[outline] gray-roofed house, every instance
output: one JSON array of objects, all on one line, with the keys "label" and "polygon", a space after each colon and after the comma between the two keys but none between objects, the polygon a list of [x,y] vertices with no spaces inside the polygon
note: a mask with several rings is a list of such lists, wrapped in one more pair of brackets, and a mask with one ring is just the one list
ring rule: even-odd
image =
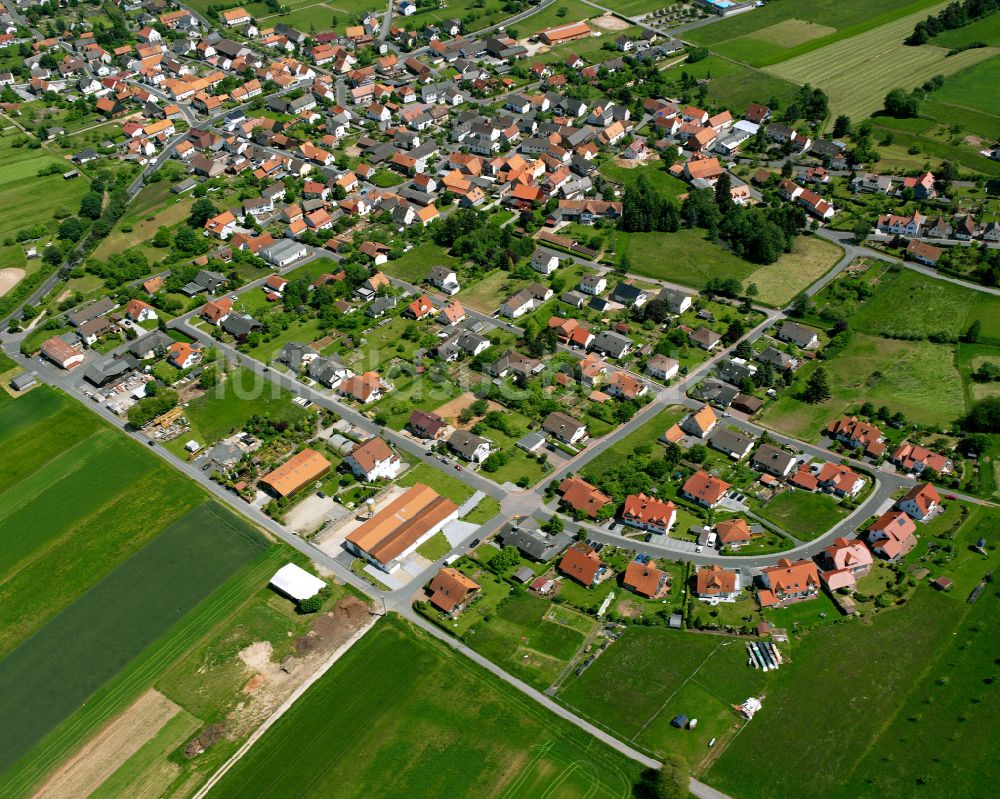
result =
[{"label": "gray-roofed house", "polygon": [[78,327],[99,317],[113,310],[117,307],[114,301],[107,297],[103,297],[69,314],[67,318],[71,325]]},{"label": "gray-roofed house", "polygon": [[643,290],[636,286],[621,280],[616,286],[612,293],[611,298],[613,301],[629,307],[640,307],[647,301],[648,297],[647,293]]},{"label": "gray-roofed house", "polygon": [[781,340],[791,342],[804,349],[808,349],[814,347],[818,344],[818,336],[815,330],[791,321],[784,321],[776,336]]},{"label": "gray-roofed house", "polygon": [[222,321],[221,326],[224,330],[235,338],[240,341],[245,341],[253,331],[262,327],[261,323],[249,315],[242,315],[230,314]]},{"label": "gray-roofed house", "polygon": [[335,388],[345,379],[355,374],[334,357],[318,357],[307,364],[307,373],[310,378],[329,388]]},{"label": "gray-roofed house", "polygon": [[131,343],[128,347],[128,351],[135,357],[143,360],[151,358],[155,356],[164,354],[169,346],[175,342],[166,332],[157,329]]},{"label": "gray-roofed house", "polygon": [[497,536],[503,546],[514,546],[526,557],[539,562],[548,562],[560,554],[572,543],[573,539],[567,534],[562,532],[554,534],[550,534],[542,530],[534,519],[529,517],[506,525]]},{"label": "gray-roofed house", "polygon": [[278,363],[285,364],[291,370],[296,373],[300,371],[303,365],[307,365],[314,360],[319,357],[319,353],[314,349],[308,345],[297,342],[289,342],[284,345],[275,358]]},{"label": "gray-roofed house", "polygon": [[780,478],[786,478],[794,467],[797,461],[796,457],[770,444],[762,444],[754,454],[751,460],[751,464],[754,468]]},{"label": "gray-roofed house", "polygon": [[542,428],[545,432],[568,444],[573,444],[587,436],[587,429],[584,423],[562,412],[554,411],[549,414],[543,423]]},{"label": "gray-roofed house", "polygon": [[448,440],[449,447],[461,457],[469,462],[481,463],[490,455],[492,442],[487,439],[465,430],[456,430]]},{"label": "gray-roofed house", "polygon": [[736,431],[726,428],[717,427],[708,438],[709,445],[713,448],[736,460],[741,460],[749,454],[754,444],[754,439]]},{"label": "gray-roofed house", "polygon": [[633,346],[633,342],[627,337],[612,331],[603,331],[597,335],[591,343],[590,348],[592,351],[596,351],[607,357],[612,357],[618,359],[625,357],[631,350]]}]

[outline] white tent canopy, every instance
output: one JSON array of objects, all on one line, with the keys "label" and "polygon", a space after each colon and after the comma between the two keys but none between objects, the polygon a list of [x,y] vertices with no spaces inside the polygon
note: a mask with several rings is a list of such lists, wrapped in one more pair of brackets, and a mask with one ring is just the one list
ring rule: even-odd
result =
[{"label": "white tent canopy", "polygon": [[284,594],[297,601],[301,601],[310,598],[326,587],[324,581],[310,574],[295,564],[289,563],[279,569],[270,580],[270,585]]}]

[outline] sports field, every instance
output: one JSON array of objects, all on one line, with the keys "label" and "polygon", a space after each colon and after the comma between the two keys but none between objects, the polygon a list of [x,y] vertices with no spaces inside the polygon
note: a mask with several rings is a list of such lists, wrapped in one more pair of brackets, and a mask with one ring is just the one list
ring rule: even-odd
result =
[{"label": "sports field", "polygon": [[[559,701],[583,717],[600,723],[623,740],[660,758],[668,752],[681,756],[695,769],[709,751],[707,743],[714,737],[724,742],[737,728],[741,719],[730,706],[757,694],[769,684],[769,676],[747,667],[744,641],[727,637],[654,628],[632,627],[580,676],[570,677],[558,696]],[[699,720],[696,730],[679,730],[669,724],[678,713]]]},{"label": "sports field", "polygon": [[393,614],[388,616],[361,640],[280,719],[208,795],[213,799],[254,796],[286,796],[307,799],[365,796],[428,799],[444,796],[518,799],[587,797],[625,799],[632,796],[640,767],[542,709],[510,687]]},{"label": "sports field", "polygon": [[802,84],[808,83],[825,91],[829,98],[831,115],[846,114],[854,119],[867,117],[881,108],[885,95],[894,88],[913,89],[935,75],[950,75],[992,57],[999,51],[994,48],[972,49],[948,58],[947,49],[928,45],[910,47],[902,43],[915,24],[926,16],[926,12],[919,12],[895,20],[862,33],[768,67],[769,72],[787,80]]},{"label": "sports field", "polygon": [[[877,614],[870,625],[853,623],[822,627],[794,643],[790,661],[770,681],[763,709],[701,778],[720,790],[748,799],[774,799],[798,794],[803,784],[809,784],[809,795],[822,799],[841,797],[923,796],[927,788],[962,797],[988,797],[1000,774],[991,743],[1000,732],[996,708],[996,640],[999,632],[997,592],[987,589],[973,606],[965,603],[971,584],[966,579],[949,594],[938,593],[923,585],[904,607]],[[972,585],[998,560],[995,550],[988,560],[968,553],[971,536],[995,521],[976,517],[992,512],[976,510],[956,546],[964,563],[957,572],[973,575]],[[767,773],[767,779],[747,779],[747,775]]]}]

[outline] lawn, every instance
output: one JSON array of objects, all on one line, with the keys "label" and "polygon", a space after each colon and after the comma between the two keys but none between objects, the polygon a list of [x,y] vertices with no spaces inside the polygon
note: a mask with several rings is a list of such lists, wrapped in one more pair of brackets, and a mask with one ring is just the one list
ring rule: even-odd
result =
[{"label": "lawn", "polygon": [[942,32],[932,39],[932,43],[938,46],[952,48],[972,43],[981,42],[994,46],[1000,46],[1000,15],[994,13],[963,27]]},{"label": "lawn", "polygon": [[676,422],[686,413],[686,409],[680,406],[671,406],[660,411],[651,419],[643,423],[636,429],[620,439],[607,449],[588,462],[582,469],[585,476],[597,479],[629,457],[639,446],[650,445],[656,448],[658,439]]},{"label": "lawn", "polygon": [[429,373],[425,372],[412,378],[400,376],[394,380],[395,389],[374,405],[377,410],[389,414],[384,425],[398,431],[405,426],[413,410],[417,409],[431,411],[461,394],[461,389],[451,380],[434,381]]},{"label": "lawn", "polygon": [[462,521],[474,524],[484,524],[501,512],[500,503],[492,497],[487,496],[482,498],[472,511],[462,518]]},{"label": "lawn", "polygon": [[459,506],[474,493],[472,488],[457,478],[449,475],[444,472],[425,463],[419,463],[405,472],[396,482],[400,487],[409,487],[417,483],[425,484],[440,494],[449,498]]},{"label": "lawn", "polygon": [[640,767],[543,710],[520,693],[392,614],[364,637],[285,714],[211,791],[212,799],[253,795],[290,796],[305,799],[357,796],[406,796],[418,799],[442,796],[483,797],[593,796],[598,799],[630,796]]},{"label": "lawn", "polygon": [[423,557],[431,561],[436,561],[446,555],[452,547],[442,532],[438,532],[433,536],[417,548],[417,552]]},{"label": "lawn", "polygon": [[[880,109],[885,94],[894,88],[912,89],[935,75],[950,75],[991,57],[999,51],[992,48],[971,49],[948,58],[947,49],[928,45],[913,47],[903,44],[903,40],[913,28],[914,24],[926,17],[926,11],[918,11],[854,36],[827,45],[769,67],[771,73],[796,83],[808,83],[824,90],[829,98],[831,115],[845,114],[854,119],[862,119]],[[861,73],[867,77],[861,87],[853,78]]]},{"label": "lawn", "polygon": [[617,257],[627,256],[630,263],[629,271],[636,274],[673,282],[699,289],[703,289],[709,278],[716,277],[724,279],[733,278],[742,281],[749,277],[758,267],[706,238],[704,231],[693,228],[686,228],[673,233],[638,233],[618,232],[616,238]]},{"label": "lawn", "polygon": [[669,173],[665,162],[659,161],[647,165],[630,168],[617,164],[613,159],[602,164],[599,170],[606,178],[621,184],[626,188],[632,186],[638,179],[640,175],[645,176],[651,186],[664,196],[675,197],[688,191],[687,184]]},{"label": "lawn", "polygon": [[478,624],[466,633],[464,640],[474,649],[512,674],[540,690],[545,690],[561,675],[566,666],[581,648],[587,635],[597,626],[593,619],[534,595],[524,593],[511,597],[502,603],[489,619]]},{"label": "lawn", "polygon": [[[228,379],[189,403],[185,415],[191,426],[190,435],[204,445],[213,443],[242,428],[251,416],[259,416],[294,422],[306,417],[307,411],[291,402],[292,394],[266,378],[239,367],[228,375]],[[183,440],[190,440],[186,433]]]},{"label": "lawn", "polygon": [[759,515],[768,520],[801,541],[811,541],[823,534],[847,516],[848,512],[832,496],[820,493],[812,493],[794,489],[785,491],[770,501],[758,511]]},{"label": "lawn", "polygon": [[775,263],[759,267],[746,279],[745,283],[755,283],[758,288],[757,302],[781,308],[791,301],[797,294],[810,286],[837,264],[843,253],[840,247],[819,236],[796,236],[792,252],[783,254]]},{"label": "lawn", "polygon": [[[1000,80],[1000,58],[995,57],[948,77],[941,88],[932,93],[931,100],[940,103],[944,108],[945,113],[931,114],[947,125],[960,120],[953,119],[953,115],[967,113],[970,109],[984,116],[989,129],[983,129],[977,124],[971,130],[982,135],[1000,136],[1000,110],[989,96],[989,92],[984,91],[984,87],[997,85]],[[1000,15],[994,14],[982,22],[992,22],[997,31],[997,46],[1000,46]],[[960,30],[967,31],[975,25]],[[951,31],[947,33],[957,33],[960,31]],[[922,112],[927,113],[926,107]]]},{"label": "lawn", "polygon": [[[792,657],[772,679],[763,708],[745,732],[734,740],[702,778],[715,787],[751,799],[792,795],[807,779],[812,797],[921,796],[927,786],[946,785],[953,796],[985,796],[983,788],[998,778],[997,762],[985,749],[998,733],[994,679],[997,594],[987,589],[975,605],[965,605],[965,592],[942,595],[922,586],[904,607],[876,614],[871,624],[824,625],[793,644]],[[769,780],[746,780],[746,775],[767,768]],[[858,675],[878,675],[878,679],[867,679]],[[821,696],[822,712],[816,710]]]},{"label": "lawn", "polygon": [[923,341],[902,341],[855,333],[846,347],[832,359],[821,362],[828,374],[832,398],[814,405],[803,403],[798,397],[815,365],[808,365],[799,370],[795,383],[776,400],[765,407],[760,420],[763,424],[804,440],[817,441],[822,428],[832,419],[865,401],[888,406],[893,412],[900,411],[912,422],[947,426],[965,411],[965,400],[962,379],[954,363],[954,354],[951,346]]},{"label": "lawn", "polygon": [[0,675],[2,714],[7,721],[0,734],[0,770],[9,769],[82,706],[99,689],[211,595],[214,590],[266,548],[266,541],[238,518],[215,503],[206,502],[161,531],[158,536],[96,584],[1,662]]},{"label": "lawn", "polygon": [[497,310],[506,298],[530,283],[532,281],[513,279],[508,271],[498,269],[491,272],[478,281],[462,289],[458,296],[462,304],[490,314]]},{"label": "lawn", "polygon": [[[622,739],[659,757],[671,752],[682,757],[695,768],[708,753],[707,743],[713,738],[725,741],[739,725],[739,717],[730,706],[756,694],[770,682],[769,676],[747,667],[744,643],[740,639],[657,628],[631,627],[579,677],[571,677],[557,697],[561,702],[586,718],[597,721]],[[698,720],[697,730],[678,730],[669,723],[678,713]]]}]

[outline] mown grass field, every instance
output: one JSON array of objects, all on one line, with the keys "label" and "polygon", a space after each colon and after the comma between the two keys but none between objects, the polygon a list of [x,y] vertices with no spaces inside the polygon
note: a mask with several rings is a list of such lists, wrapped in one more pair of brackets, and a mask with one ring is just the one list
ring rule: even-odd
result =
[{"label": "mown grass field", "polygon": [[355,796],[462,797],[593,797],[597,799],[630,797],[638,775],[638,766],[538,707],[529,699],[394,615],[389,615],[338,661],[261,739],[209,794],[212,799],[253,795],[290,796],[305,799]]},{"label": "mown grass field", "polygon": [[[570,677],[558,695],[559,701],[585,718],[599,723],[625,741],[658,757],[670,752],[679,755],[695,768],[709,752],[708,741],[714,737],[724,742],[736,729],[741,719],[729,705],[741,703],[749,696],[757,695],[770,681],[766,675],[747,666],[743,641],[738,639],[658,628],[632,627],[580,676]],[[678,713],[698,720],[697,730],[679,730],[669,724]]]},{"label": "mown grass field", "polygon": [[533,595],[523,594],[506,600],[488,620],[480,623],[467,632],[464,639],[471,647],[502,667],[508,672],[540,690],[545,690],[558,678],[569,661],[583,645],[586,635],[596,625],[592,619]]},{"label": "mown grass field", "polygon": [[433,243],[429,242],[417,246],[398,259],[389,261],[381,267],[382,271],[389,275],[416,285],[422,283],[427,277],[431,269],[435,266],[446,266],[456,270],[459,264],[459,260],[451,256],[441,247]]},{"label": "mown grass field", "polygon": [[758,267],[744,282],[755,283],[758,288],[757,302],[779,307],[786,305],[799,293],[810,286],[835,266],[844,253],[837,245],[817,236],[797,236],[791,252],[783,254],[776,262]]},{"label": "mown grass field", "polygon": [[[829,98],[831,115],[846,114],[854,119],[862,119],[880,109],[885,95],[894,88],[913,89],[936,74],[950,75],[992,57],[999,51],[993,48],[972,49],[948,58],[946,49],[929,45],[910,47],[902,43],[915,24],[926,16],[926,11],[920,11],[769,67],[768,72],[797,83],[808,83],[824,90]],[[857,77],[862,75],[866,76],[862,82]]]},{"label": "mown grass field", "polygon": [[894,16],[902,16],[924,9],[924,15],[930,13],[928,6],[941,5],[940,0],[916,0],[902,6],[898,0],[812,0],[808,3],[769,3],[746,14],[739,14],[687,32],[685,38],[723,52],[722,43],[753,34],[763,39],[768,38],[769,34],[761,33],[764,29],[781,24],[788,20],[808,21],[814,25],[824,25],[835,29],[840,34],[852,35],[884,23]]},{"label": "mown grass field", "polygon": [[[70,169],[71,165],[41,149],[31,149],[26,146],[14,148],[12,144],[15,136],[24,137],[19,131],[6,131],[0,139],[0,205],[4,210],[0,223],[0,240],[16,236],[17,231],[40,223],[53,235],[59,224],[52,216],[60,207],[72,215],[77,212],[80,198],[87,192],[90,183],[83,176],[69,181],[62,178],[61,173]],[[60,173],[41,177],[37,174],[39,169],[51,165],[60,166]],[[29,196],[32,202],[24,202]],[[11,267],[19,264],[4,264]]]},{"label": "mown grass field", "polygon": [[[765,799],[793,795],[808,781],[810,795],[821,799],[841,797],[921,796],[939,788],[953,796],[988,796],[998,776],[998,764],[988,748],[998,733],[995,669],[998,599],[996,590],[989,586],[975,605],[966,605],[967,586],[945,595],[922,586],[904,607],[876,615],[872,623],[823,626],[793,644],[790,661],[771,680],[763,709],[743,733],[730,744],[702,778],[719,789],[749,799]],[[998,560],[995,550],[988,560],[979,556],[969,566],[977,579]],[[745,775],[767,769],[769,780],[748,780]],[[960,536],[960,551],[965,553],[969,537]]]},{"label": "mown grass field", "polygon": [[636,233],[618,232],[616,236],[616,256],[627,255],[630,262],[630,271],[636,274],[674,282],[701,289],[711,277],[732,278],[743,281],[752,274],[757,266],[741,258],[705,237],[704,231],[690,228],[671,233]]},{"label": "mown grass field", "polygon": [[686,409],[680,406],[670,406],[643,423],[635,430],[617,441],[606,450],[589,461],[583,468],[583,475],[597,479],[617,466],[640,446],[647,445],[656,448],[659,437],[686,413]]},{"label": "mown grass field", "polygon": [[846,517],[847,511],[831,496],[819,493],[813,493],[797,490],[789,490],[779,495],[758,510],[758,514],[792,535],[802,541],[810,541],[825,533],[834,525]]},{"label": "mown grass field", "polygon": [[664,196],[675,197],[688,191],[687,184],[670,174],[665,162],[659,161],[643,166],[632,168],[619,165],[613,159],[602,164],[599,170],[605,177],[620,184],[627,189],[636,183],[640,175],[645,177],[648,181],[650,186]]}]

